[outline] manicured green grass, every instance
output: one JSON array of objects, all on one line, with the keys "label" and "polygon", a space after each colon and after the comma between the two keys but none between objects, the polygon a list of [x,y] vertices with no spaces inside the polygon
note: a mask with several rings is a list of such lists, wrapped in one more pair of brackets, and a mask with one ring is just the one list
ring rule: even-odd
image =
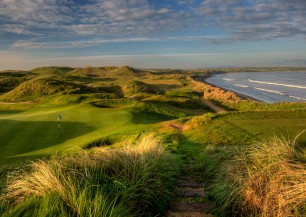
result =
[{"label": "manicured green grass", "polygon": [[[283,137],[290,140],[294,139],[297,135],[306,130],[306,110],[298,110],[296,111],[289,111],[267,112],[251,112],[238,114],[234,114],[228,115],[223,118],[219,118],[222,119],[236,127],[241,129],[255,136],[259,139],[268,139],[275,136],[279,137]],[[306,133],[302,133],[297,140],[299,143],[306,144]]]},{"label": "manicured green grass", "polygon": [[[161,121],[169,119],[169,117],[153,113],[138,111],[137,114],[133,108],[100,108],[87,104],[78,104],[80,105],[58,106],[37,106],[31,109],[25,111],[11,110],[0,110],[0,164],[11,163],[19,160],[20,157],[47,156],[53,153],[62,151],[76,147],[82,147],[87,145],[94,141],[116,134],[141,132],[149,127],[153,124]],[[62,120],[58,120],[58,114],[62,115]]]},{"label": "manicured green grass", "polygon": [[[292,139],[297,135],[303,131],[306,130],[306,119],[294,119],[296,120],[288,119],[271,119],[269,120],[236,120],[230,121],[230,122],[239,127],[251,133],[252,134],[257,135],[261,138],[265,138],[266,139],[271,137],[271,135],[279,136],[287,138]],[[297,141],[301,142],[306,143],[306,134],[302,134]]]},{"label": "manicured green grass", "polygon": [[193,90],[187,87],[182,87],[184,88],[179,88],[171,90],[165,92],[165,95],[169,96],[186,97],[198,99],[201,95],[201,93]]}]

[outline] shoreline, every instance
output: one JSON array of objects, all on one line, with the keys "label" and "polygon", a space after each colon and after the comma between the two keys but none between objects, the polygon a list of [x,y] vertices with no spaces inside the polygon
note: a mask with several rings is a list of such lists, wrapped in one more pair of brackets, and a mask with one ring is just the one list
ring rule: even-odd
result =
[{"label": "shoreline", "polygon": [[231,92],[243,99],[246,100],[248,100],[258,102],[268,103],[250,96],[249,96],[245,94],[239,93],[235,91],[225,88],[214,85],[206,80],[215,74],[226,74],[226,72],[219,72],[217,73],[211,74],[210,72],[209,74],[202,76],[197,76],[197,78],[192,78],[198,81],[209,85],[213,87],[222,89],[223,90]]}]

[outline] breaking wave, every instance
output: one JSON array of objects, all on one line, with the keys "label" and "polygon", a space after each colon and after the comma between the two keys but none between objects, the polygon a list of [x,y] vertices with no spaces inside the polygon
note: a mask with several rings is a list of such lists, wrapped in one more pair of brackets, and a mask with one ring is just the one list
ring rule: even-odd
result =
[{"label": "breaking wave", "polygon": [[302,89],[306,89],[306,86],[293,85],[289,84],[276,83],[272,82],[266,82],[260,81],[249,79],[248,79],[250,82],[255,83],[266,84],[280,86],[289,87]]},{"label": "breaking wave", "polygon": [[290,98],[294,98],[294,99],[306,101],[306,98],[304,98],[293,96],[289,96]]},{"label": "breaking wave", "polygon": [[275,93],[281,95],[286,95],[284,94],[283,93],[279,91],[271,90],[260,88],[254,87],[254,89],[267,92]]},{"label": "breaking wave", "polygon": [[234,86],[246,88],[249,87],[247,85],[235,84],[232,85]]},{"label": "breaking wave", "polygon": [[226,81],[233,81],[233,79],[229,78],[223,77],[223,80]]}]

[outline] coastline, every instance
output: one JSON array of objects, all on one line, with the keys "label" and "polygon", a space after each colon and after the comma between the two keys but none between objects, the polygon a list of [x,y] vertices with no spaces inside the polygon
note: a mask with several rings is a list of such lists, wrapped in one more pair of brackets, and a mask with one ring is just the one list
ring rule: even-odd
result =
[{"label": "coastline", "polygon": [[207,79],[216,74],[225,74],[228,72],[219,72],[217,73],[208,73],[207,75],[199,76],[194,77],[195,80],[211,86],[217,88],[234,93],[236,95],[241,98],[245,100],[249,100],[251,101],[268,103],[263,101],[252,97],[245,94],[239,93],[235,91],[225,88],[217,86],[207,81]]}]

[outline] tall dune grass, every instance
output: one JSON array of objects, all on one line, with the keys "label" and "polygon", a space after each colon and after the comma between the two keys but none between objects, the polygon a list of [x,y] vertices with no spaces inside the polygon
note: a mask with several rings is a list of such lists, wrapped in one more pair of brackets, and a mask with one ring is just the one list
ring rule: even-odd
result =
[{"label": "tall dune grass", "polygon": [[[297,147],[295,142],[291,142],[278,138],[274,138],[273,140],[261,142],[243,150],[236,150],[232,160],[226,160],[219,166],[214,168],[220,170],[211,187],[212,193],[218,202],[228,208],[233,209],[234,213],[243,214],[249,216],[282,217],[297,216],[306,216],[306,175],[305,152]],[[229,157],[233,152],[231,154],[227,153]]]},{"label": "tall dune grass", "polygon": [[117,216],[142,216],[150,214],[158,214],[162,212],[165,207],[166,202],[172,195],[172,189],[175,183],[175,179],[178,172],[177,163],[177,159],[165,151],[158,139],[152,135],[145,136],[134,146],[130,144],[121,149],[101,148],[94,148],[88,152],[82,151],[64,156],[56,156],[48,160],[40,160],[31,164],[29,170],[19,171],[11,174],[8,178],[8,182],[3,191],[1,198],[2,208],[2,216]]}]

